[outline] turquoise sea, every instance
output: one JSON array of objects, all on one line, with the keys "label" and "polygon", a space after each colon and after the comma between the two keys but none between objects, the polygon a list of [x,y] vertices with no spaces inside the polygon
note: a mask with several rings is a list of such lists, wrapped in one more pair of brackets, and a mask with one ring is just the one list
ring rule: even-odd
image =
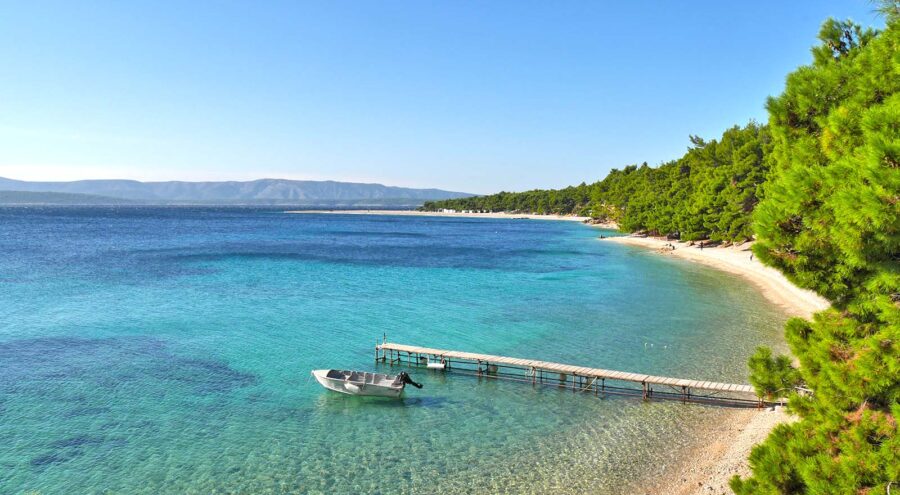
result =
[{"label": "turquoise sea", "polygon": [[761,343],[781,349],[781,328],[786,316],[736,277],[637,249],[598,241],[599,230],[571,222],[350,215],[293,215],[266,208],[118,208],[0,208],[0,493],[82,494],[493,493],[639,493],[635,487],[699,441],[696,432],[733,413],[723,408],[622,398],[601,399],[554,389],[411,369],[422,390],[409,389],[403,400],[353,398],[330,393],[309,380],[310,369],[331,367],[392,370],[374,362],[373,346],[386,333],[390,341],[707,380],[746,381],[746,359]]}]

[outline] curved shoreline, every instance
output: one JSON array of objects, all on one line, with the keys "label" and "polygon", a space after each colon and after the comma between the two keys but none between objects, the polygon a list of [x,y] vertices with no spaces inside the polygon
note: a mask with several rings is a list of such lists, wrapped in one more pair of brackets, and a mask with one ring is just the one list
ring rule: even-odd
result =
[{"label": "curved shoreline", "polygon": [[[666,484],[654,484],[641,491],[647,495],[702,495],[731,493],[729,482],[734,475],[750,476],[749,456],[754,446],[763,441],[777,425],[797,420],[780,407],[761,412],[753,411],[736,411],[731,419],[706,433],[710,441],[686,452],[681,462],[667,471]],[[708,247],[701,250],[698,245],[690,246],[686,243],[649,237],[617,236],[604,238],[603,241],[653,250],[658,253],[698,263],[739,276],[755,285],[765,297],[785,310],[789,315],[808,318],[814,313],[830,307],[828,301],[815,293],[795,286],[780,272],[763,264],[751,256],[750,243],[726,247]]]},{"label": "curved shoreline", "polygon": [[[815,293],[795,286],[778,270],[764,265],[754,257],[751,260],[750,242],[728,247],[711,247],[700,249],[698,245],[693,246],[677,241],[670,241],[649,237],[618,236],[604,238],[603,241],[651,249],[661,254],[696,262],[740,276],[757,286],[763,295],[772,302],[785,309],[789,315],[809,318],[813,313],[827,309],[830,305],[828,301]],[[675,249],[667,248],[669,244],[674,245]]]},{"label": "curved shoreline", "polygon": [[[637,493],[648,495],[703,495],[731,493],[729,482],[734,475],[750,476],[749,456],[753,447],[763,441],[777,425],[797,420],[779,407],[762,411],[736,410],[728,419],[697,432],[704,440],[680,453],[677,463],[665,468],[663,478],[666,482],[658,482],[658,476],[641,481]],[[780,272],[751,258],[750,243],[726,247],[699,248],[685,243],[649,237],[623,236],[604,237],[602,241],[646,249],[662,254],[698,263],[739,276],[756,286],[767,299],[783,309],[788,315],[808,318],[814,313],[830,307],[828,301],[813,292],[796,287]],[[433,212],[368,210],[345,211],[318,211],[286,212],[343,214],[520,219],[561,220],[588,223],[586,218],[570,216],[497,213]],[[593,224],[597,228],[617,229],[616,224]]]},{"label": "curved shoreline", "polygon": [[[569,215],[540,214],[499,212],[487,213],[465,212],[432,212],[412,210],[292,210],[283,212],[289,214],[324,214],[347,215],[376,215],[399,216],[438,217],[509,219],[549,220],[564,221],[572,221],[584,223],[589,223],[592,219],[588,217]],[[618,227],[613,223],[591,224],[596,227],[615,229]]]},{"label": "curved shoreline", "polygon": [[679,463],[666,469],[663,476],[664,482],[652,481],[640,491],[645,495],[724,495],[732,493],[729,484],[732,477],[736,475],[743,477],[750,476],[749,456],[753,447],[763,441],[775,427],[781,424],[796,421],[796,417],[788,414],[782,406],[762,411],[748,410],[735,411],[730,419],[702,432],[708,440],[700,446],[687,450]]}]

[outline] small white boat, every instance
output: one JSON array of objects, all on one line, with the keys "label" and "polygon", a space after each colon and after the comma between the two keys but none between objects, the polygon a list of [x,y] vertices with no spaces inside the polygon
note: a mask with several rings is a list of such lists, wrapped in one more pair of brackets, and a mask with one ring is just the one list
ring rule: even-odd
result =
[{"label": "small white boat", "polygon": [[350,395],[390,397],[396,398],[401,395],[406,385],[410,384],[418,388],[423,388],[420,384],[413,381],[406,372],[401,372],[397,375],[389,375],[377,373],[343,370],[312,370],[313,375],[322,386],[329,390]]}]

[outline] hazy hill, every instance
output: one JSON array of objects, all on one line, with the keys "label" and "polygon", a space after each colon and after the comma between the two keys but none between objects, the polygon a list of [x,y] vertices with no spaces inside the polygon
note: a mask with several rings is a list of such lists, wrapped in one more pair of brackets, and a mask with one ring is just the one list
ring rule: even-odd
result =
[{"label": "hazy hill", "polygon": [[467,197],[471,194],[433,189],[418,189],[386,186],[379,184],[350,183],[331,181],[302,181],[278,179],[264,179],[242,182],[235,181],[219,182],[144,182],[129,180],[86,180],[67,182],[31,182],[0,178],[0,190],[9,191],[46,192],[96,195],[142,202],[169,202],[276,203],[328,204],[337,201],[349,201],[370,200],[373,204],[394,203],[398,200],[402,203],[413,203],[434,200]]},{"label": "hazy hill", "polygon": [[0,190],[0,205],[53,205],[108,205],[131,204],[134,203],[129,200],[104,196],[85,194],[23,191],[8,191]]}]

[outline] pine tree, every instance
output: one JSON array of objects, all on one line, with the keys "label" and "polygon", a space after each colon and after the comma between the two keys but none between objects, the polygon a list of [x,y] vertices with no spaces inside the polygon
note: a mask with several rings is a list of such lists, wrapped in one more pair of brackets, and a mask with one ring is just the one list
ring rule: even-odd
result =
[{"label": "pine tree", "polygon": [[[772,171],[754,216],[759,242],[753,249],[762,260],[784,271],[792,280],[829,298],[835,308],[816,314],[811,322],[795,319],[787,324],[786,337],[801,366],[795,371],[812,395],[791,394],[789,406],[801,418],[798,422],[777,428],[751,455],[753,477],[731,481],[736,494],[783,493],[884,493],[888,483],[900,479],[900,441],[897,423],[900,413],[900,265],[900,33],[897,17],[892,17],[880,35],[847,22],[827,21],[820,32],[821,45],[813,49],[814,64],[790,74],[783,95],[769,100],[770,127],[774,140]],[[754,384],[764,393],[786,373],[784,357],[774,359],[763,349],[751,361]]]}]

